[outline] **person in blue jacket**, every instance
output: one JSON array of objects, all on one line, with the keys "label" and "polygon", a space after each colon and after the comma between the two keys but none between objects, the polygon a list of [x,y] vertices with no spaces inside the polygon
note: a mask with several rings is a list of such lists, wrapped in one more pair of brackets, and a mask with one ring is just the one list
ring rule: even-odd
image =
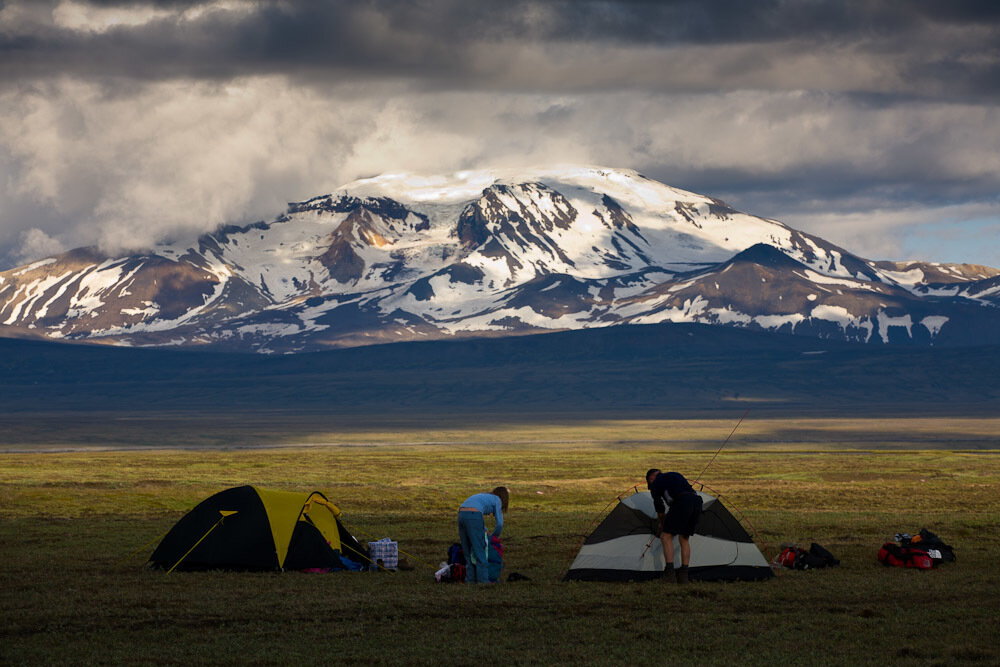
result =
[{"label": "person in blue jacket", "polygon": [[491,535],[499,537],[503,527],[503,514],[507,511],[509,500],[509,490],[501,485],[488,493],[477,493],[466,499],[460,506],[458,514],[458,528],[460,541],[466,558],[466,583],[487,583],[489,574],[487,547],[489,542],[486,533],[484,516],[492,514],[495,518],[495,527]]},{"label": "person in blue jacket", "polygon": [[[675,472],[664,473],[654,468],[646,472],[647,486],[651,494],[657,516],[657,534],[661,539],[665,561],[663,577],[667,582],[687,583],[689,579],[689,567],[691,556],[691,548],[689,540],[694,531],[702,510],[702,499],[682,474]],[[675,534],[678,538],[681,554],[681,567],[675,571],[673,541]]]}]

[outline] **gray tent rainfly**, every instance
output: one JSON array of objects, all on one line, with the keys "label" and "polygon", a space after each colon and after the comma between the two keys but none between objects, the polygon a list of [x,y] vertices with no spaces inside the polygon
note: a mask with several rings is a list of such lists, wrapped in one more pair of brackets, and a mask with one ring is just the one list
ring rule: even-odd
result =
[{"label": "gray tent rainfly", "polygon": [[[665,563],[661,541],[653,537],[656,516],[650,492],[640,491],[620,499],[618,504],[587,538],[565,576],[563,580],[602,581],[642,581],[661,577]],[[689,576],[693,580],[758,580],[774,577],[773,571],[747,531],[718,498],[701,491],[703,511],[690,542],[692,553]],[[679,542],[674,538],[674,565],[680,566]]]}]

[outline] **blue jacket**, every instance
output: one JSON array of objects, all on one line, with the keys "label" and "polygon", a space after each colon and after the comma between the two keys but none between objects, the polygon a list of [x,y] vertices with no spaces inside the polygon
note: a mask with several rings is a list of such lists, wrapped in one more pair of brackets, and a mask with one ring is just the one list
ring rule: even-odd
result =
[{"label": "blue jacket", "polygon": [[480,510],[484,516],[491,514],[495,515],[496,523],[495,529],[492,534],[495,536],[500,536],[503,524],[502,505],[501,499],[497,496],[491,493],[477,493],[466,499],[461,505],[461,507],[470,507]]}]

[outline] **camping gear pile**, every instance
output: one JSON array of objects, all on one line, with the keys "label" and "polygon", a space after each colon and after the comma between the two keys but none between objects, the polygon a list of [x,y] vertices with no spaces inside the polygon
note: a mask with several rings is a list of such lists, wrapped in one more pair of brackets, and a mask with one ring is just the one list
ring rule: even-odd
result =
[{"label": "camping gear pile", "polygon": [[896,533],[894,537],[895,542],[885,542],[878,552],[876,558],[885,565],[904,568],[931,569],[945,562],[954,562],[956,558],[952,547],[935,534],[923,527],[916,536],[905,533]]},{"label": "camping gear pile", "polygon": [[840,564],[840,560],[834,557],[832,553],[820,545],[814,542],[807,551],[794,544],[785,546],[773,560],[772,563],[780,567],[799,570],[814,569],[837,566]]},{"label": "camping gear pile", "polygon": [[[438,569],[435,573],[435,580],[439,583],[465,583],[467,571],[467,563],[464,551],[460,543],[453,543],[448,550],[446,562],[441,562]],[[488,547],[487,551],[488,563],[488,579],[491,584],[499,581],[501,572],[504,566],[503,559],[503,547],[500,538],[487,534]]]},{"label": "camping gear pile", "polygon": [[[586,539],[564,577],[564,581],[643,581],[661,577],[666,563],[661,542],[655,535],[657,516],[650,493],[636,490],[634,494],[619,498],[618,504]],[[774,577],[771,567],[745,528],[717,498],[699,490],[703,503],[703,509],[690,541],[692,553],[689,572],[690,580],[758,580]],[[678,567],[681,561],[678,541],[675,537],[673,563]]]},{"label": "camping gear pile", "polygon": [[464,583],[466,576],[466,562],[463,549],[459,543],[454,543],[448,548],[447,560],[440,563],[439,568],[435,573],[435,580],[439,583]]}]

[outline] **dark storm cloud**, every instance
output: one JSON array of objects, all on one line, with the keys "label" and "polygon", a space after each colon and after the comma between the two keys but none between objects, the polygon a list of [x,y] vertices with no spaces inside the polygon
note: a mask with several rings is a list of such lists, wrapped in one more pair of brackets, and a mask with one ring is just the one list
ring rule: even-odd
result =
[{"label": "dark storm cloud", "polygon": [[1000,2],[919,0],[618,0],[421,0],[383,0],[318,2],[46,0],[0,2],[0,266],[40,256],[57,248],[98,242],[109,247],[209,230],[220,224],[268,218],[291,199],[305,199],[360,176],[386,171],[440,171],[549,162],[586,162],[634,168],[672,185],[722,198],[748,212],[776,217],[846,246],[858,240],[861,252],[881,257],[905,247],[891,231],[935,221],[938,213],[984,217],[1000,215]]},{"label": "dark storm cloud", "polygon": [[[265,3],[245,9],[193,2],[91,2],[93,8],[108,10],[170,10],[145,23],[87,32],[53,22],[28,25],[21,30],[0,30],[0,71],[5,79],[66,75],[156,79],[193,77],[222,79],[258,74],[281,73],[334,82],[371,77],[403,77],[445,86],[547,90],[603,89],[621,87],[676,89],[763,87],[807,88],[810,80],[782,73],[782,63],[812,57],[830,48],[829,59],[854,59],[872,73],[852,76],[833,61],[818,85],[851,90],[875,90],[890,76],[896,93],[993,94],[1000,85],[995,32],[1000,19],[999,3],[963,2],[814,2],[718,0],[681,0],[661,2],[549,0],[494,2],[373,0],[369,2]],[[693,48],[702,75],[714,76],[702,84],[683,73],[692,66],[684,53]],[[647,51],[630,68],[635,49]]]}]

